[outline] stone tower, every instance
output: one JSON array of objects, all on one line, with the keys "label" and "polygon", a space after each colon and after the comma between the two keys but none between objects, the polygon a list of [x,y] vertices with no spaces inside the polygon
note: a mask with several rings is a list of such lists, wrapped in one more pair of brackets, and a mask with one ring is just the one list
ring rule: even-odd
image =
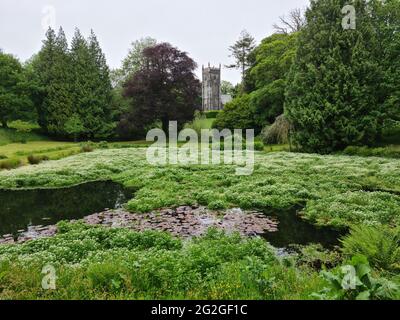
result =
[{"label": "stone tower", "polygon": [[203,65],[202,72],[202,111],[220,110],[222,109],[221,96],[221,65],[219,68],[211,67],[210,64],[205,68]]}]

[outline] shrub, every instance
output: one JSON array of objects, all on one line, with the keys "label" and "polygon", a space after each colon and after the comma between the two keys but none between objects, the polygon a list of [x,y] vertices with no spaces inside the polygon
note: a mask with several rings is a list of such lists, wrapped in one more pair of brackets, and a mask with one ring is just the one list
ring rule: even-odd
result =
[{"label": "shrub", "polygon": [[368,260],[363,255],[353,256],[347,265],[335,268],[331,271],[322,271],[321,274],[326,280],[328,282],[329,286],[314,296],[323,299],[356,300],[377,300],[398,299],[400,294],[398,285],[384,278],[374,277],[372,275],[372,270],[369,265]]},{"label": "shrub", "polygon": [[214,121],[213,127],[220,130],[227,129],[233,130],[234,129],[255,129],[258,134],[261,128],[257,126],[255,111],[251,104],[251,100],[250,95],[246,94],[237,98],[226,104],[224,108],[218,115],[215,122]]},{"label": "shrub", "polygon": [[2,154],[0,154],[0,160],[7,159],[8,157]]},{"label": "shrub", "polygon": [[324,248],[321,244],[311,244],[306,246],[293,245],[292,248],[298,251],[296,259],[298,265],[305,265],[311,268],[319,270],[323,268],[331,268],[335,267],[342,262],[341,252],[334,250],[328,250]]},{"label": "shrub", "polygon": [[5,169],[10,170],[19,167],[21,164],[21,160],[17,159],[8,159],[6,160],[0,161],[0,169]]},{"label": "shrub", "polygon": [[49,159],[49,157],[47,156],[41,156],[29,155],[27,158],[27,159],[29,163],[29,164],[34,165],[41,163],[43,161],[48,161]]},{"label": "shrub", "polygon": [[208,119],[212,119],[217,118],[217,117],[221,111],[217,110],[213,110],[215,111],[207,111],[203,114],[205,114],[205,118]]},{"label": "shrub", "polygon": [[385,226],[354,226],[351,231],[350,235],[346,236],[341,240],[343,247],[343,253],[349,256],[360,254],[366,256],[372,266],[383,270],[400,272],[400,228],[392,228]]},{"label": "shrub", "polygon": [[92,145],[88,144],[84,144],[81,148],[81,152],[85,152],[85,153],[94,151],[94,147]]},{"label": "shrub", "polygon": [[290,136],[291,124],[284,115],[278,116],[273,124],[264,128],[261,134],[264,144],[288,144]]},{"label": "shrub", "polygon": [[400,158],[400,149],[395,149],[395,147],[391,146],[376,148],[370,148],[365,146],[361,147],[357,146],[348,146],[342,153],[342,154],[354,156],[370,157],[371,156],[383,157],[394,158]]},{"label": "shrub", "polygon": [[101,149],[107,149],[109,148],[108,143],[107,141],[102,141],[98,143],[98,147]]},{"label": "shrub", "polygon": [[304,217],[320,225],[327,225],[339,228],[347,227],[355,224],[370,225],[377,225],[392,224],[397,225],[400,221],[400,197],[386,192],[372,192],[358,191],[352,192],[351,191],[344,193],[331,196],[327,196],[321,199],[312,200],[308,201],[306,208],[303,212]]},{"label": "shrub", "polygon": [[254,144],[254,150],[259,151],[263,151],[264,149],[264,145],[262,141],[255,141]]}]

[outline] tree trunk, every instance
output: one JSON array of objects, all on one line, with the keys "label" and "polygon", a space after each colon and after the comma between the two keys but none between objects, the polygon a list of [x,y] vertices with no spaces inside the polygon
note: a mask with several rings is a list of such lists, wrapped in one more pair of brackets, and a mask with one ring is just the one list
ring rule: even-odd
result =
[{"label": "tree trunk", "polygon": [[2,126],[4,128],[8,128],[8,125],[6,120],[1,120]]},{"label": "tree trunk", "polygon": [[162,129],[168,137],[169,127],[169,119],[165,117],[165,118],[162,119]]}]

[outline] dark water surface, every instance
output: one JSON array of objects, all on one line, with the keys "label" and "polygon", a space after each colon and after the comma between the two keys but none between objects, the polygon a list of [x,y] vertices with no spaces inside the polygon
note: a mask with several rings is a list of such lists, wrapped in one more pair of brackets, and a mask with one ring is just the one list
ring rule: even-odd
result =
[{"label": "dark water surface", "polygon": [[300,209],[297,208],[292,210],[284,211],[277,213],[265,213],[269,216],[275,216],[279,222],[278,227],[278,232],[264,234],[263,236],[272,246],[279,248],[285,248],[293,244],[303,245],[312,244],[320,244],[327,248],[331,248],[334,246],[339,244],[339,238],[345,234],[345,231],[340,232],[327,227],[317,227],[299,217],[298,213]]},{"label": "dark water surface", "polygon": [[[17,190],[0,190],[0,236],[8,234],[17,235],[31,226],[42,226],[53,225],[62,220],[74,220],[110,209],[119,208],[128,199],[132,197],[132,193],[127,191],[120,184],[109,182],[91,182],[68,188],[52,189]],[[338,239],[344,234],[328,228],[319,228],[301,219],[298,215],[299,208],[293,210],[264,212],[266,216],[273,217],[279,222],[277,232],[269,232],[262,236],[276,248],[285,248],[292,244],[306,245],[312,243],[319,243],[328,248],[338,244]]]},{"label": "dark water surface", "polygon": [[0,236],[6,234],[11,234],[15,235],[19,233],[18,231],[25,230],[31,225],[51,225],[63,220],[80,219],[88,215],[108,209],[118,208],[132,195],[119,184],[111,182],[91,182],[68,188],[52,189],[18,190],[0,190]]},{"label": "dark water surface", "polygon": [[277,248],[286,248],[291,245],[296,244],[300,245],[315,244],[320,244],[326,248],[331,248],[339,244],[339,239],[347,232],[343,231],[340,232],[326,227],[317,227],[301,218],[298,214],[301,209],[297,208],[292,210],[282,210],[277,213],[276,211],[266,212],[266,215],[274,217],[279,221],[278,228],[278,232],[273,232],[264,234],[263,237],[272,245]]}]

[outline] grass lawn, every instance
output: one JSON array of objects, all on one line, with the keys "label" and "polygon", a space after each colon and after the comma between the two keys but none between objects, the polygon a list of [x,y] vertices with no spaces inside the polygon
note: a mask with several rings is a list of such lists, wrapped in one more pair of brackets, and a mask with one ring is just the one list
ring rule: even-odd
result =
[{"label": "grass lawn", "polygon": [[216,120],[212,118],[210,119],[200,119],[194,120],[198,122],[200,127],[203,129],[211,129],[214,121]]},{"label": "grass lawn", "polygon": [[19,143],[13,143],[1,146],[0,147],[0,154],[5,156],[8,158],[17,158],[26,163],[26,157],[32,154],[39,155],[46,155],[50,157],[50,159],[58,158],[61,153],[62,152],[67,150],[72,151],[79,151],[79,144],[66,142],[48,141],[31,141],[23,144]]}]

